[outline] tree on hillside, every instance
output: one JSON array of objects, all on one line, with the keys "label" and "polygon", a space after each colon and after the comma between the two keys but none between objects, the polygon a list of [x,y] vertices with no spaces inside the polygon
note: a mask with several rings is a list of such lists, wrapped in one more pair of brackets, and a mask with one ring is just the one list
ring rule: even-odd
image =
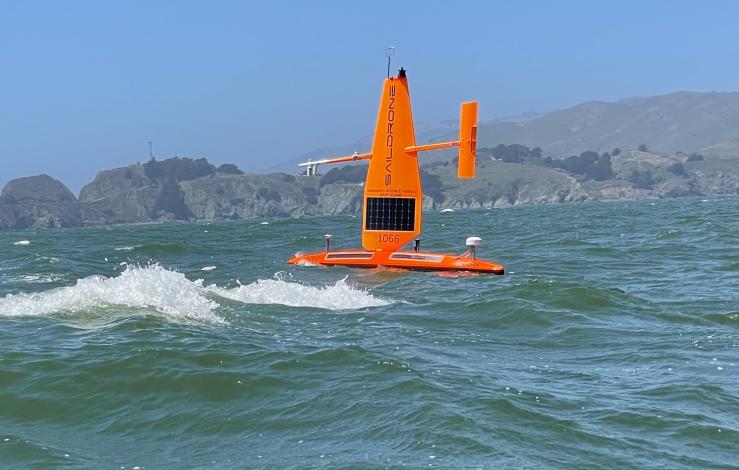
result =
[{"label": "tree on hillside", "polygon": [[617,147],[613,149],[611,153],[612,156],[618,156],[621,152],[620,148]]},{"label": "tree on hillside", "polygon": [[367,165],[348,165],[332,169],[320,178],[320,187],[333,183],[360,183],[365,181],[367,173],[368,167]]},{"label": "tree on hillside", "polygon": [[640,189],[652,189],[656,182],[654,178],[651,170],[641,170],[633,169],[628,177],[628,181],[632,182],[633,186]]},{"label": "tree on hillside", "polygon": [[237,165],[228,163],[220,165],[217,169],[219,173],[229,174],[233,174],[240,175],[244,172],[240,170]]},{"label": "tree on hillside", "polygon": [[522,163],[526,161],[537,161],[541,159],[542,151],[540,147],[536,147],[532,149],[524,145],[518,144],[512,144],[508,145],[504,144],[499,144],[491,148],[480,149],[480,153],[487,153],[500,160],[507,163]]},{"label": "tree on hillside", "polygon": [[438,175],[429,173],[421,169],[420,174],[422,185],[423,193],[433,198],[435,203],[441,203],[444,199],[442,179]]},{"label": "tree on hillside", "polygon": [[547,165],[561,168],[573,174],[581,175],[587,179],[592,179],[598,181],[606,180],[612,177],[613,173],[611,163],[611,157],[606,153],[599,156],[597,152],[591,151],[586,151],[577,156],[573,156],[560,160],[553,160]]},{"label": "tree on hillside", "polygon": [[200,177],[207,176],[214,174],[217,169],[204,158],[197,159],[173,157],[162,161],[158,161],[153,159],[144,164],[144,171],[147,177],[151,179],[158,180],[172,179],[177,182],[195,179]]},{"label": "tree on hillside", "polygon": [[605,153],[598,159],[598,161],[593,163],[585,174],[585,176],[589,178],[597,181],[601,181],[609,179],[613,177],[613,172],[611,164],[611,156]]},{"label": "tree on hillside", "polygon": [[638,146],[638,150],[643,152],[647,152],[648,150],[647,146],[645,144],[641,144]]},{"label": "tree on hillside", "polygon": [[677,176],[686,176],[687,173],[683,164],[679,162],[676,162],[668,167],[667,170],[671,173]]}]

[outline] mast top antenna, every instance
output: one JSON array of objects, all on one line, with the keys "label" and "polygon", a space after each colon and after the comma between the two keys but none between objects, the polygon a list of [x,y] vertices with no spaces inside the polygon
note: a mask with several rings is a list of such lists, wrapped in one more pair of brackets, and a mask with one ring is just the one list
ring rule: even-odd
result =
[{"label": "mast top antenna", "polygon": [[387,75],[388,79],[390,77],[391,59],[391,58],[394,54],[395,47],[389,47],[386,49],[387,63]]}]

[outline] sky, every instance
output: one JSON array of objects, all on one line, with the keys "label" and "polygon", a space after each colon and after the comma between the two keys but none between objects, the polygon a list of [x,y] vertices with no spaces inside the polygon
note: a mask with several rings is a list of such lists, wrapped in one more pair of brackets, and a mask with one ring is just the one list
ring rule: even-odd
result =
[{"label": "sky", "polygon": [[739,2],[729,1],[445,1],[248,2],[244,1],[156,1],[0,0],[0,185],[15,177],[46,173],[68,185],[76,193],[101,170],[148,160],[150,140],[156,157],[206,157],[214,164],[235,163],[247,171],[258,171],[319,148],[350,144],[373,130],[381,84],[386,75],[386,47],[394,46],[393,69],[407,68],[416,122],[435,122],[457,118],[460,101],[479,99],[481,120],[568,107],[584,101],[664,94],[679,90],[708,91],[739,91]]}]

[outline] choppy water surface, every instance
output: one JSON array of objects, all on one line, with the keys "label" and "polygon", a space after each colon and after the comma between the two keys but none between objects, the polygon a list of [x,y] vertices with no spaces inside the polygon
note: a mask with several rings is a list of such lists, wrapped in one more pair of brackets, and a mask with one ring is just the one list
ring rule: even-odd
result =
[{"label": "choppy water surface", "polygon": [[324,232],[334,233],[334,247],[356,247],[359,219],[348,217],[204,223],[0,232],[0,462],[3,467],[197,468],[298,467],[582,468],[587,467],[729,468],[739,463],[739,202],[737,198],[602,203],[427,214],[423,249],[461,253],[466,235],[483,237],[482,257],[506,264],[507,276],[446,276],[438,274],[289,266],[285,260],[296,251],[320,250]]}]

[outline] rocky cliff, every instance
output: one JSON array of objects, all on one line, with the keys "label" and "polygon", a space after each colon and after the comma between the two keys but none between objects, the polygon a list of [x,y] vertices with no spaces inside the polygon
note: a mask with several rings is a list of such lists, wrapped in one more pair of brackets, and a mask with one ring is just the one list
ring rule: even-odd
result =
[{"label": "rocky cliff", "polygon": [[610,157],[610,176],[601,180],[586,175],[569,172],[554,166],[558,163],[535,160],[509,163],[484,155],[478,157],[476,180],[457,180],[454,163],[445,162],[428,166],[425,171],[440,178],[442,199],[435,201],[434,208],[485,208],[527,204],[556,203],[596,200],[632,199],[739,194],[739,157],[705,157],[697,154],[687,155],[681,153],[665,155],[642,151],[621,151],[616,155]]},{"label": "rocky cliff", "polygon": [[197,179],[181,183],[185,204],[196,219],[234,219],[260,217],[282,217],[298,215],[337,214],[355,213],[361,200],[361,188],[357,185],[336,184],[320,187],[320,177],[303,177],[278,173],[266,175],[215,175],[210,177]]},{"label": "rocky cliff", "polygon": [[65,227],[82,225],[83,221],[81,207],[73,194],[60,182],[44,174],[36,176],[20,178],[8,182],[0,195],[0,229],[17,228],[28,228]]},{"label": "rocky cliff", "polygon": [[358,212],[361,202],[361,187],[356,184],[343,184],[321,185],[320,177],[301,177],[279,173],[264,175],[244,174],[231,164],[226,172],[223,166],[217,169],[203,160],[196,169],[188,159],[172,159],[161,162],[144,164],[100,172],[94,181],[84,187],[80,194],[80,201],[87,209],[87,223],[117,223],[201,219],[235,219],[259,217],[284,217],[294,215],[341,214]]},{"label": "rocky cliff", "polygon": [[[0,195],[0,228],[61,227],[159,221],[351,214],[360,213],[366,165],[346,166],[334,169],[321,176],[297,176],[280,173],[264,175],[244,174],[231,164],[216,168],[203,159],[197,160],[175,158],[102,171],[82,189],[78,199],[60,182],[46,175],[15,179],[9,182]],[[592,200],[629,199],[728,194],[739,194],[739,158],[733,157],[654,153],[646,150],[621,151],[600,155],[590,152],[557,160],[542,157],[538,150],[522,146],[499,146],[494,149],[481,149],[478,153],[477,178],[473,180],[456,179],[456,166],[453,161],[439,161],[423,166],[421,172],[424,189],[424,210],[437,210],[445,208],[490,208],[524,204],[559,203]]]}]

